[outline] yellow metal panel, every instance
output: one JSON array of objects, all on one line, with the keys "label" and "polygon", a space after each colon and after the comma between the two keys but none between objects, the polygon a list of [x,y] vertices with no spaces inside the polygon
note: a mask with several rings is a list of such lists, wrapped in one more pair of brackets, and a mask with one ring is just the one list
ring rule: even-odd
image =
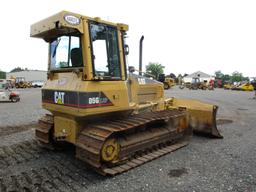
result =
[{"label": "yellow metal panel", "polygon": [[[127,31],[128,29],[128,25],[120,23],[115,23],[107,21],[102,20],[98,17],[93,18],[91,17],[84,16],[79,14],[66,11],[62,11],[58,13],[45,19],[38,22],[32,25],[31,28],[30,33],[31,37],[42,37],[43,33],[55,29],[56,25],[56,22],[59,22],[59,26],[76,29],[81,33],[86,33],[84,26],[83,27],[84,22],[81,21],[83,21],[88,22],[86,21],[90,20],[98,22],[109,25],[116,26],[119,30],[123,31]],[[66,16],[64,15],[71,15],[76,17],[80,19],[80,23],[75,25],[73,25],[65,21],[64,17]]]},{"label": "yellow metal panel", "polygon": [[43,107],[49,110],[53,113],[56,111],[61,112],[65,111],[65,113],[70,114],[76,116],[87,116],[95,114],[111,112],[125,110],[129,110],[130,108],[129,103],[127,86],[125,81],[81,81],[81,74],[79,75],[69,72],[67,73],[55,73],[51,81],[47,81],[43,89],[54,90],[68,91],[77,92],[101,92],[105,94],[108,99],[112,102],[113,106],[106,106],[91,108],[87,108],[83,109],[48,103],[43,103]]},{"label": "yellow metal panel", "polygon": [[83,20],[84,24],[84,32],[85,32],[82,38],[83,45],[84,67],[84,75],[85,75],[83,79],[85,80],[89,80],[93,79],[92,59],[91,54],[91,47],[90,42],[89,31],[88,20]]},{"label": "yellow metal panel", "polygon": [[85,83],[81,82],[79,89],[81,91],[100,92],[100,91],[104,93],[113,104],[113,106],[104,107],[100,107],[87,109],[79,109],[79,112],[83,114],[84,115],[90,115],[96,113],[96,114],[123,110],[128,110],[129,106],[128,93],[125,81],[88,81]]},{"label": "yellow metal panel", "polygon": [[125,70],[125,64],[124,66],[125,61],[123,60],[125,60],[124,56],[123,47],[123,42],[121,37],[121,33],[122,32],[118,31],[118,39],[119,55],[121,67],[121,76],[122,80],[125,80],[125,72],[126,68]]},{"label": "yellow metal panel", "polygon": [[126,24],[118,23],[117,26],[119,30],[124,31],[128,31],[129,30],[129,26]]},{"label": "yellow metal panel", "polygon": [[[64,27],[76,29],[81,33],[83,33],[83,29],[82,16],[78,14],[65,11],[63,11],[61,12],[56,14],[43,20],[36,23],[31,26],[30,35],[32,37],[42,37],[43,34],[48,31],[52,30],[56,28],[56,22],[59,22],[58,26],[59,25],[60,27]],[[80,23],[76,25],[72,25],[65,21],[64,19],[65,15],[72,15],[80,19]]]},{"label": "yellow metal panel", "polygon": [[54,136],[57,140],[63,138],[63,140],[67,141],[71,143],[75,144],[76,140],[76,138],[78,131],[78,126],[75,120],[71,120],[73,119],[57,116],[55,116],[54,119]]}]

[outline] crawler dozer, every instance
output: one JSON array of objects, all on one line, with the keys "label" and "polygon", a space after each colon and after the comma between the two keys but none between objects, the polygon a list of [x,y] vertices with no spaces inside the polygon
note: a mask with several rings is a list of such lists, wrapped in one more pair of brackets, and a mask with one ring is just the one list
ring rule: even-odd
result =
[{"label": "crawler dozer", "polygon": [[253,85],[252,84],[247,82],[248,83],[244,83],[242,84],[237,86],[231,87],[231,90],[248,91],[253,91],[254,89]]},{"label": "crawler dozer", "polygon": [[24,77],[16,77],[15,80],[15,87],[18,88],[30,88],[31,87],[31,83],[27,82]]},{"label": "crawler dozer", "polygon": [[134,73],[134,68],[127,66],[126,58],[129,50],[125,42],[128,25],[119,23],[118,24],[96,18],[88,17],[66,11],[62,11],[31,26],[31,37],[42,38],[49,44],[48,73],[48,79],[42,90],[42,107],[51,112],[41,118],[36,129],[36,139],[44,146],[53,148],[64,142],[73,144],[76,149],[76,157],[81,160],[101,174],[106,175],[115,175],[126,171],[187,145],[193,130],[217,138],[222,138],[216,127],[216,120],[217,106],[196,101],[173,98],[165,98],[163,84],[155,80]]},{"label": "crawler dozer", "polygon": [[203,90],[208,90],[206,89],[212,90],[213,86],[212,88],[211,86],[207,84],[207,81],[205,82],[206,81],[202,82],[201,83],[200,78],[196,77],[195,76],[192,80],[192,81],[189,85],[188,83],[188,88],[194,90],[202,89]]},{"label": "crawler dozer", "polygon": [[164,85],[164,89],[167,90],[174,86],[175,86],[175,80],[174,79],[170,77],[166,77],[165,74],[160,74],[158,80],[159,81],[163,83]]}]

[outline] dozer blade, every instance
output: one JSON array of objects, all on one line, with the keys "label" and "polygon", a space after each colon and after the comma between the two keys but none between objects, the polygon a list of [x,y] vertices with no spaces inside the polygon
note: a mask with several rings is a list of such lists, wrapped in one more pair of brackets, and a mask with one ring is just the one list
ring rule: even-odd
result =
[{"label": "dozer blade", "polygon": [[172,101],[173,107],[184,108],[185,108],[189,111],[190,119],[189,123],[193,130],[193,132],[198,133],[202,135],[207,135],[211,137],[219,138],[223,138],[223,137],[219,132],[217,128],[216,121],[216,116],[218,108],[218,106],[205,103],[194,100],[186,99],[181,99],[173,98],[173,103]]}]

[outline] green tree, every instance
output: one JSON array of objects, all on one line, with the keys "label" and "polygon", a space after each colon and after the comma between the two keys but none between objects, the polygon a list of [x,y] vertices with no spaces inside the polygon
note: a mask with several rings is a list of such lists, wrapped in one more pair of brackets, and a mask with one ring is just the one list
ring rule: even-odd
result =
[{"label": "green tree", "polygon": [[225,74],[224,76],[223,74],[222,81],[225,82],[230,82],[231,80],[231,76],[227,74]]},{"label": "green tree", "polygon": [[241,72],[240,74],[238,71],[234,71],[236,72],[233,72],[231,78],[232,82],[239,82],[243,80],[243,76]]},{"label": "green tree", "polygon": [[243,77],[243,81],[245,81],[250,82],[250,78],[248,77]]},{"label": "green tree", "polygon": [[61,61],[59,62],[60,68],[68,67],[68,63],[64,61]]},{"label": "green tree", "polygon": [[0,79],[6,79],[6,72],[0,70]]},{"label": "green tree", "polygon": [[146,66],[146,73],[153,75],[157,80],[159,76],[161,74],[163,74],[163,69],[166,68],[159,63],[148,62],[150,63],[147,65]]},{"label": "green tree", "polygon": [[215,72],[215,77],[218,79],[222,79],[224,75],[220,70],[216,71]]}]

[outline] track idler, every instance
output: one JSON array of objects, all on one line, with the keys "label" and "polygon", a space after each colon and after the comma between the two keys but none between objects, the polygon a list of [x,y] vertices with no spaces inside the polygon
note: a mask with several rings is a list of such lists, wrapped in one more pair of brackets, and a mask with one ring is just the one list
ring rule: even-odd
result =
[{"label": "track idler", "polygon": [[111,139],[106,140],[102,147],[101,152],[101,156],[102,160],[106,162],[110,162],[114,163],[118,161],[119,156],[120,152],[120,144],[115,138],[111,138]]}]

